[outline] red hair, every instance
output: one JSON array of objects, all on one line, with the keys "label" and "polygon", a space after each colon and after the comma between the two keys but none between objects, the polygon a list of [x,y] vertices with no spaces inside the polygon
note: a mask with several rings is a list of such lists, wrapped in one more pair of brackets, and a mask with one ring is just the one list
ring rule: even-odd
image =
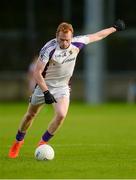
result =
[{"label": "red hair", "polygon": [[72,35],[74,31],[72,25],[68,23],[64,22],[63,22],[60,24],[59,25],[57,28],[56,35],[58,35],[61,30],[63,33],[67,33],[67,32],[71,31]]}]

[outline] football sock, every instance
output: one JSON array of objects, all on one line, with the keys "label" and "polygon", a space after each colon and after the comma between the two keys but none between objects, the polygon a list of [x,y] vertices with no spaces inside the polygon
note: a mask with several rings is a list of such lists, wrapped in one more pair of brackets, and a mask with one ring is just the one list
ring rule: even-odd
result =
[{"label": "football sock", "polygon": [[48,132],[48,130],[43,134],[42,139],[43,141],[47,142],[54,136]]},{"label": "football sock", "polygon": [[18,130],[17,134],[16,135],[16,140],[18,141],[22,141],[23,140],[26,133],[24,132],[22,132]]}]

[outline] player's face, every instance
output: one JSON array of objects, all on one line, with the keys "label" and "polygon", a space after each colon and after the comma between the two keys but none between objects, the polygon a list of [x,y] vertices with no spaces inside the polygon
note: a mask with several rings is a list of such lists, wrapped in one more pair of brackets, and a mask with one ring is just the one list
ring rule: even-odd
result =
[{"label": "player's face", "polygon": [[57,40],[61,49],[65,49],[69,47],[71,43],[72,37],[72,32],[70,31],[66,32],[68,33],[63,33],[61,30],[57,36]]}]

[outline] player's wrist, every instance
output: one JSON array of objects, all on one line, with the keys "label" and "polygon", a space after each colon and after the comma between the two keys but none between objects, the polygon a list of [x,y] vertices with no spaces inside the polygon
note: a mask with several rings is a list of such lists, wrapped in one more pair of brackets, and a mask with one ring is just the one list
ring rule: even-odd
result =
[{"label": "player's wrist", "polygon": [[114,32],[118,31],[117,30],[113,25],[112,30]]},{"label": "player's wrist", "polygon": [[42,93],[45,94],[46,94],[50,91],[48,90],[47,90]]}]

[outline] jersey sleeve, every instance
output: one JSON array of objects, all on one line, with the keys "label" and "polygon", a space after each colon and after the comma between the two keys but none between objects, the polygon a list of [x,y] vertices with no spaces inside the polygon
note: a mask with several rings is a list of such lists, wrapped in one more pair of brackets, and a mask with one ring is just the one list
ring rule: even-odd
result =
[{"label": "jersey sleeve", "polygon": [[54,40],[56,39],[52,40],[45,44],[41,50],[39,54],[40,60],[45,63],[47,63],[51,57],[52,53],[55,49],[56,41]]},{"label": "jersey sleeve", "polygon": [[47,63],[49,59],[49,55],[48,51],[45,51],[44,47],[43,47],[40,52],[39,55],[41,61],[45,63]]},{"label": "jersey sleeve", "polygon": [[73,38],[72,44],[79,48],[80,49],[81,49],[86,45],[89,43],[89,39],[88,35],[83,35],[81,36],[77,36]]},{"label": "jersey sleeve", "polygon": [[75,42],[80,42],[84,44],[88,44],[89,43],[89,39],[88,35],[84,35],[80,36],[77,36],[73,38]]}]

